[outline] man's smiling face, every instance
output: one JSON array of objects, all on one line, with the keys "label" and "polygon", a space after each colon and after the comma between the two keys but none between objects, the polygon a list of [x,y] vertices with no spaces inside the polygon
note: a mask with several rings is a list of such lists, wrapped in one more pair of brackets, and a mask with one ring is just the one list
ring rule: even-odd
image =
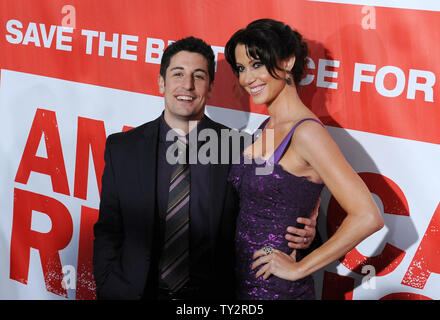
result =
[{"label": "man's smiling face", "polygon": [[164,95],[165,103],[165,109],[164,116],[167,123],[171,125],[173,121],[192,120],[199,120],[204,116],[205,105],[211,91],[211,87],[208,70],[208,64],[206,58],[202,55],[198,53],[186,51],[180,51],[170,58],[170,63],[166,71],[165,80],[161,75],[159,78],[159,85],[160,93]]}]

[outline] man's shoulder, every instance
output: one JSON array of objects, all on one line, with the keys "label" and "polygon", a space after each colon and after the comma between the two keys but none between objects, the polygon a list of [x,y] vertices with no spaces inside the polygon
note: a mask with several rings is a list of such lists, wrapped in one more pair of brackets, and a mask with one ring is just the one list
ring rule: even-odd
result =
[{"label": "man's shoulder", "polygon": [[208,116],[204,116],[206,117],[205,122],[206,120],[206,126],[207,128],[211,128],[219,131],[222,130],[232,130],[231,128],[221,123],[215,121],[209,117]]},{"label": "man's shoulder", "polygon": [[[219,143],[219,146],[224,147],[222,146],[228,146],[231,157],[234,153],[234,149],[240,153],[248,146],[252,143],[252,134],[249,133],[243,130],[238,130],[227,126],[217,122],[207,117],[209,120],[209,128],[216,130]],[[223,147],[222,150],[224,151]]]},{"label": "man's shoulder", "polygon": [[228,136],[243,136],[247,137],[252,135],[248,133],[247,132],[242,130],[238,130],[234,128],[229,127],[221,123],[217,122],[206,116],[207,122],[207,127],[210,128],[214,129],[221,132],[222,131],[229,134],[225,135]]},{"label": "man's shoulder", "polygon": [[150,121],[145,123],[141,125],[126,131],[114,133],[109,135],[107,139],[108,143],[114,144],[135,142],[143,138],[158,131],[154,130],[157,129],[159,124],[159,118]]}]

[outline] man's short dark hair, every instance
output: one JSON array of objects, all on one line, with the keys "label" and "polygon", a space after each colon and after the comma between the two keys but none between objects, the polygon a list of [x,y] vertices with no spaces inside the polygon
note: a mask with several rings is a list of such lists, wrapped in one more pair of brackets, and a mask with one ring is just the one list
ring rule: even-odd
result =
[{"label": "man's short dark hair", "polygon": [[191,36],[186,38],[181,39],[169,45],[165,50],[162,57],[161,62],[160,70],[160,74],[165,80],[166,71],[170,63],[172,57],[176,54],[181,51],[187,51],[191,52],[198,53],[204,56],[207,61],[209,78],[211,84],[214,80],[215,76],[215,58],[214,53],[211,47],[201,39],[197,38]]}]

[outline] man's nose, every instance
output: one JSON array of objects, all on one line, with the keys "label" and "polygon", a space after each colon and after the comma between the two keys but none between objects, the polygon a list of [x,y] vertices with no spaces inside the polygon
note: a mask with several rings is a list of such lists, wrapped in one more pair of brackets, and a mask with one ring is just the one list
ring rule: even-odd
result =
[{"label": "man's nose", "polygon": [[193,90],[194,88],[194,78],[191,76],[185,76],[183,80],[183,85],[184,89],[189,90]]}]

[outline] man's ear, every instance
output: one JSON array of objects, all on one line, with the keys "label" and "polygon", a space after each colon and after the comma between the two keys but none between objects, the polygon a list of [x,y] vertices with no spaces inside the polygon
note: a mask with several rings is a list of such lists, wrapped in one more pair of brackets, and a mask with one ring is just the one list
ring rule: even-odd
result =
[{"label": "man's ear", "polygon": [[213,83],[210,83],[209,85],[207,97],[209,100],[211,97],[212,91]]},{"label": "man's ear", "polygon": [[159,74],[158,80],[159,92],[160,94],[164,94],[165,90],[165,82],[164,78],[160,75]]}]

